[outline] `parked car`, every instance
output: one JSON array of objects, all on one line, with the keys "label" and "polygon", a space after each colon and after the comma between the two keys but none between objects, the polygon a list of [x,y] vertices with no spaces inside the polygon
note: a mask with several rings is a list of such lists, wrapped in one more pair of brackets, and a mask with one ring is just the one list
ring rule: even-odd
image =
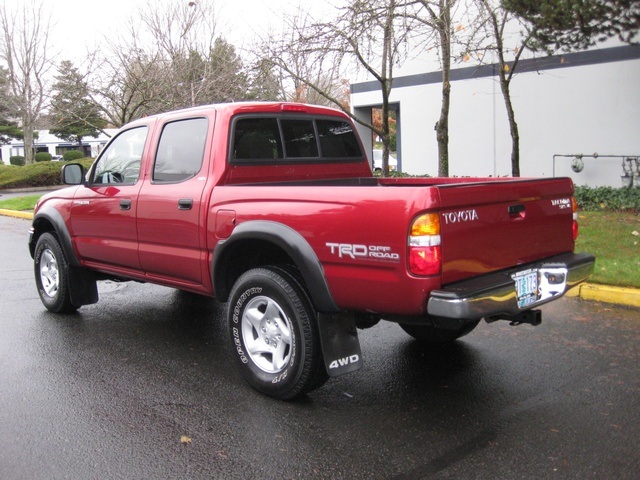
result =
[{"label": "parked car", "polygon": [[[372,171],[382,171],[382,166],[383,150],[379,149],[373,149],[373,164]],[[397,171],[397,160],[396,156],[392,153],[390,153],[389,160],[389,167],[390,171]]]}]

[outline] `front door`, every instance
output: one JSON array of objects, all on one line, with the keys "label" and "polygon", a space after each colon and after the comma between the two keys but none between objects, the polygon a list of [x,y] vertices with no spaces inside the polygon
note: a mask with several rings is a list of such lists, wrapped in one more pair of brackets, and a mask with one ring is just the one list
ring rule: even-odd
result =
[{"label": "front door", "polygon": [[107,147],[101,154],[93,168],[91,177],[85,187],[78,188],[72,204],[71,227],[75,245],[81,258],[88,263],[107,266],[111,269],[140,269],[136,220],[137,204],[137,197],[141,186],[140,171],[141,160],[147,135],[148,127],[141,126],[121,132]]}]

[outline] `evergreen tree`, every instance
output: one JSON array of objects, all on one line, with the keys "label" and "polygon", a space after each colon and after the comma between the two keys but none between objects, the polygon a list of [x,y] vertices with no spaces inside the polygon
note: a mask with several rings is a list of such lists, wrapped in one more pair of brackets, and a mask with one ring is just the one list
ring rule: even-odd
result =
[{"label": "evergreen tree", "polygon": [[96,137],[106,124],[105,120],[100,116],[98,108],[90,98],[88,86],[82,74],[68,61],[62,61],[54,88],[55,93],[51,103],[51,117],[55,120],[50,132],[62,139],[76,143],[82,150],[82,137]]},{"label": "evergreen tree", "polygon": [[12,138],[20,139],[24,138],[22,132],[17,125],[17,122],[10,119],[16,115],[11,110],[9,102],[10,92],[9,86],[8,73],[4,68],[0,67],[0,145],[5,144],[10,142]]},{"label": "evergreen tree", "polygon": [[626,43],[633,43],[640,28],[640,1],[636,0],[503,0],[504,7],[527,22],[532,33],[532,37],[528,47],[533,50],[547,51],[560,50],[578,50],[587,48],[610,37],[616,37]]}]

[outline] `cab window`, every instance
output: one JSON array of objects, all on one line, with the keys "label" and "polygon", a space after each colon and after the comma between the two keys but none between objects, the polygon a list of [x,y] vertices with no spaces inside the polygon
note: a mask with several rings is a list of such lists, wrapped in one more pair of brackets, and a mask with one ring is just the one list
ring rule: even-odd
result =
[{"label": "cab window", "polygon": [[208,122],[206,118],[196,118],[177,121],[166,124],[163,128],[159,143],[153,170],[153,182],[170,183],[180,182],[193,177],[199,172],[202,166],[208,128]]},{"label": "cab window", "polygon": [[139,178],[141,160],[148,129],[145,125],[122,132],[107,146],[98,159],[94,168],[93,173],[92,183],[97,184],[135,184]]}]

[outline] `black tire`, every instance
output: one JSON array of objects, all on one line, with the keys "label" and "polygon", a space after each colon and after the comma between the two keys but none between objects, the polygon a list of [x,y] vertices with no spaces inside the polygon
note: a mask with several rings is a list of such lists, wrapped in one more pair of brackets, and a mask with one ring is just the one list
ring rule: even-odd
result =
[{"label": "black tire", "polygon": [[74,312],[77,308],[71,303],[70,294],[69,269],[67,260],[56,236],[50,233],[43,233],[39,238],[36,245],[34,257],[34,269],[36,284],[41,301],[47,309],[55,313]]},{"label": "black tire", "polygon": [[438,344],[449,343],[469,333],[479,324],[480,320],[477,320],[466,324],[462,327],[458,329],[448,329],[438,328],[431,325],[400,324],[400,327],[408,334],[417,340],[426,343],[433,343]]},{"label": "black tire", "polygon": [[328,378],[324,365],[315,313],[308,296],[298,280],[286,270],[276,267],[265,267],[247,271],[236,281],[229,298],[228,327],[234,357],[242,375],[251,386],[262,393],[281,400],[293,399],[323,385]]}]

